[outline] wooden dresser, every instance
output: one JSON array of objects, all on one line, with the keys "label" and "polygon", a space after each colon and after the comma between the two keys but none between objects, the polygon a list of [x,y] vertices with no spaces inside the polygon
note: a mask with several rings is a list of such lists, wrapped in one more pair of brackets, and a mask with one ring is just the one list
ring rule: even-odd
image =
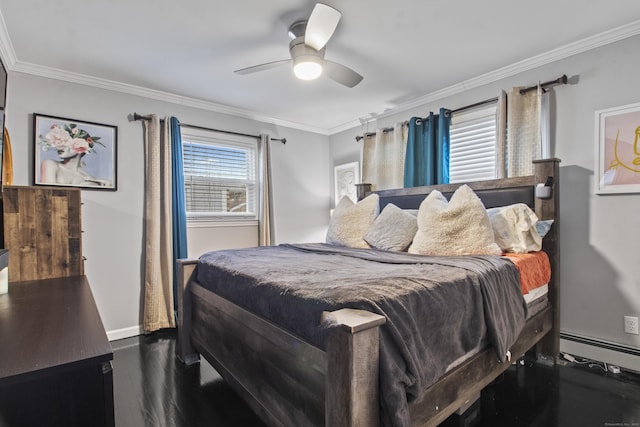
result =
[{"label": "wooden dresser", "polygon": [[81,190],[74,188],[5,186],[2,195],[4,217],[3,221],[5,248],[9,250],[9,292],[0,296],[0,427],[58,426],[62,427],[85,426],[114,427],[112,352],[83,267],[81,220]]},{"label": "wooden dresser", "polygon": [[6,427],[51,426],[114,426],[113,381],[111,362],[113,354],[98,312],[86,276],[69,277],[9,283],[9,292],[0,296],[0,426]]}]

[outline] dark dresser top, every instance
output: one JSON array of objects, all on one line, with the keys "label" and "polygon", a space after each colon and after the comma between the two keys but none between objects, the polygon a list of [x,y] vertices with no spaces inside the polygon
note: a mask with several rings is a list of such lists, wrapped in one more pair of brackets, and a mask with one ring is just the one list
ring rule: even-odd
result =
[{"label": "dark dresser top", "polygon": [[0,385],[64,371],[113,360],[113,353],[92,295],[86,276],[69,277],[9,283],[9,292],[0,296]]}]

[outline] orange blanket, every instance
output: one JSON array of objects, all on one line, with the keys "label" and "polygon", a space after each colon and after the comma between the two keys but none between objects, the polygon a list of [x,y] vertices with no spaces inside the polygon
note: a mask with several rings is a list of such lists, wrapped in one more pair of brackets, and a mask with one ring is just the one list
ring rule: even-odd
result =
[{"label": "orange blanket", "polygon": [[548,255],[544,252],[531,252],[524,254],[507,253],[503,254],[515,264],[520,273],[521,288],[523,295],[536,288],[549,283],[551,276],[551,270]]}]

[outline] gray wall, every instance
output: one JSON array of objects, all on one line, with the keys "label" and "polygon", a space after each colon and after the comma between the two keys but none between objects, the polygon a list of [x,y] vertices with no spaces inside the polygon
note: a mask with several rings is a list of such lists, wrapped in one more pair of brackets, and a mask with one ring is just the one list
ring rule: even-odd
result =
[{"label": "gray wall", "polygon": [[[638,250],[640,239],[640,194],[594,196],[595,110],[640,102],[640,84],[638,79],[640,67],[640,37],[636,36],[546,65],[533,70],[398,114],[380,119],[377,127],[385,127],[414,115],[421,116],[442,106],[453,109],[496,96],[501,88],[525,85],[553,79],[565,73],[578,83],[553,89],[552,99],[556,120],[552,127],[552,139],[555,146],[555,156],[561,159],[561,299],[561,329],[569,333],[640,349],[640,336],[625,334],[623,328],[623,315],[640,315],[640,258]],[[331,136],[332,162],[336,164],[359,160],[359,145],[353,138],[362,132],[359,127]],[[626,357],[617,352],[606,352],[590,346],[577,345],[563,340],[562,347],[568,351],[598,360],[605,360],[640,371],[640,364],[637,357]]]},{"label": "gray wall", "polygon": [[[127,115],[135,111],[144,114],[155,113],[162,117],[174,114],[181,122],[253,134],[264,133],[287,138],[287,145],[273,141],[273,179],[277,242],[303,242],[323,240],[330,207],[329,145],[327,136],[279,127],[274,125],[97,88],[14,72],[9,75],[6,125],[11,135],[14,163],[14,185],[31,185],[33,169],[33,129],[32,112],[118,126],[118,191],[83,190],[83,252],[87,259],[85,269],[105,327],[112,339],[139,334],[142,271],[144,158],[142,126],[140,122],[128,122]],[[188,229],[189,257],[196,257],[206,250],[234,247],[253,246],[257,243],[257,227],[193,228]]]},{"label": "gray wall", "polygon": [[[324,239],[331,199],[332,165],[359,160],[359,145],[353,138],[361,132],[359,127],[329,137],[142,97],[13,72],[9,75],[7,125],[12,137],[16,186],[32,184],[32,112],[118,125],[118,192],[83,190],[84,252],[87,258],[86,269],[104,324],[113,339],[138,333],[140,299],[143,205],[143,152],[141,123],[129,123],[126,116],[133,111],[177,116],[182,122],[251,133],[265,132],[287,138],[287,145],[273,143],[274,193],[277,242],[320,241]],[[640,349],[640,337],[623,333],[623,315],[640,315],[640,268],[636,245],[640,238],[639,194],[598,196],[593,194],[594,147],[594,111],[640,101],[640,87],[637,82],[640,58],[637,54],[640,37],[634,37],[581,54],[405,112],[381,119],[378,124],[383,127],[442,106],[454,108],[495,96],[500,89],[555,78],[563,73],[578,77],[578,84],[556,88],[552,99],[557,119],[552,129],[556,156],[561,158],[561,285],[561,326],[564,331]],[[255,245],[255,229],[242,228],[189,229],[189,256],[198,256],[203,250]],[[563,346],[577,354],[609,361],[640,370],[637,360],[618,359],[618,355],[563,342]]]}]

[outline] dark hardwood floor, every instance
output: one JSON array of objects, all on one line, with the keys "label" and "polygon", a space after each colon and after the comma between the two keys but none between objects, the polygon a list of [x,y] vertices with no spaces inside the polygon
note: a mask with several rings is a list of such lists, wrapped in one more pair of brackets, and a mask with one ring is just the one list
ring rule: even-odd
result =
[{"label": "dark hardwood floor", "polygon": [[[158,333],[113,342],[114,356],[114,391],[116,427],[189,427],[204,426],[227,427],[264,427],[262,423],[204,359],[199,366],[183,367],[175,358],[175,331],[163,331]],[[552,367],[536,364],[532,366],[515,365],[483,391],[478,412],[469,412],[466,418],[451,417],[445,425],[472,425],[486,427],[554,427],[599,427],[612,426],[640,427],[640,377],[631,373],[611,374],[596,368],[577,367],[573,365]]]}]

